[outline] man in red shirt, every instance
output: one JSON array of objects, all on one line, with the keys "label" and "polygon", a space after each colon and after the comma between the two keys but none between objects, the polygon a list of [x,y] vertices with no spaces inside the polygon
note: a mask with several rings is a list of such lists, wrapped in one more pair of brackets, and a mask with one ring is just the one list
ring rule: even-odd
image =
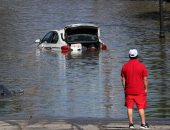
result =
[{"label": "man in red shirt", "polygon": [[138,51],[135,49],[130,49],[129,54],[129,56],[130,60],[125,64],[123,66],[121,71],[122,83],[124,89],[125,95],[125,106],[127,107],[127,111],[129,122],[129,128],[130,128],[134,129],[133,120],[133,108],[135,103],[138,109],[141,119],[141,128],[144,129],[148,129],[149,127],[147,123],[145,121],[145,113],[144,109],[146,108],[146,104],[147,104],[146,98],[148,86],[148,73],[146,68],[144,64],[141,63],[138,59]]}]

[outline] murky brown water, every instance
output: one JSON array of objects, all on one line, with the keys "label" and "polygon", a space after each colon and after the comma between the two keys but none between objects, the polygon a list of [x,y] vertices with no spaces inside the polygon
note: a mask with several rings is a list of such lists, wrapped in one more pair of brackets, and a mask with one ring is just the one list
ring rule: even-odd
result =
[{"label": "murky brown water", "polygon": [[[0,3],[0,76],[0,84],[12,89],[24,89],[25,93],[21,96],[17,96],[0,100],[0,113],[2,117],[14,116],[16,117],[41,116],[71,118],[83,117],[84,118],[90,117],[101,118],[126,118],[126,110],[124,106],[124,95],[120,80],[120,71],[122,64],[128,60],[128,50],[131,48],[138,48],[142,60],[146,65],[149,71],[149,87],[147,117],[157,119],[169,119],[170,115],[170,85],[170,23],[166,22],[166,40],[160,41],[159,36],[158,5],[158,1],[106,0],[41,0],[1,0]],[[41,38],[44,34],[50,30],[63,28],[63,26],[74,23],[94,23],[101,27],[101,39],[108,45],[108,51],[85,53],[81,55],[64,55],[59,52],[43,51],[36,48],[34,42],[37,38]],[[165,4],[166,9],[169,9],[169,5]],[[166,19],[169,19],[167,14]]]}]

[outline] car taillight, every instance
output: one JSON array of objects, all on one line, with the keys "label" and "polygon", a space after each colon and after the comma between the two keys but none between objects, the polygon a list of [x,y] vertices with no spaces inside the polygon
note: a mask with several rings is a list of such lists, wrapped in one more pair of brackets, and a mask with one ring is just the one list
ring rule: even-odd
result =
[{"label": "car taillight", "polygon": [[69,51],[69,47],[66,45],[62,46],[61,49],[62,53],[68,52]]},{"label": "car taillight", "polygon": [[102,44],[102,50],[107,50],[107,46],[104,44]]}]

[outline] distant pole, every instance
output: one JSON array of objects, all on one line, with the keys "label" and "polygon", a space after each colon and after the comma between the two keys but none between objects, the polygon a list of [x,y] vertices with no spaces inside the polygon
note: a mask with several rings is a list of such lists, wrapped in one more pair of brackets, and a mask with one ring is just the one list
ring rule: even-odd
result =
[{"label": "distant pole", "polygon": [[165,38],[164,27],[164,19],[163,12],[164,14],[163,9],[164,11],[163,6],[163,1],[165,0],[159,0],[159,8],[160,22],[160,32],[159,37],[161,38]]}]

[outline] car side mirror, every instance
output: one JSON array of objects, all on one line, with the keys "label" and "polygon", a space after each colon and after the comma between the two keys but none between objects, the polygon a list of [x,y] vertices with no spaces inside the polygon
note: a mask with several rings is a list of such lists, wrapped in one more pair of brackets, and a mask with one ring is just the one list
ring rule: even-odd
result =
[{"label": "car side mirror", "polygon": [[41,39],[39,39],[35,40],[36,45],[37,44],[40,44],[41,43]]}]

